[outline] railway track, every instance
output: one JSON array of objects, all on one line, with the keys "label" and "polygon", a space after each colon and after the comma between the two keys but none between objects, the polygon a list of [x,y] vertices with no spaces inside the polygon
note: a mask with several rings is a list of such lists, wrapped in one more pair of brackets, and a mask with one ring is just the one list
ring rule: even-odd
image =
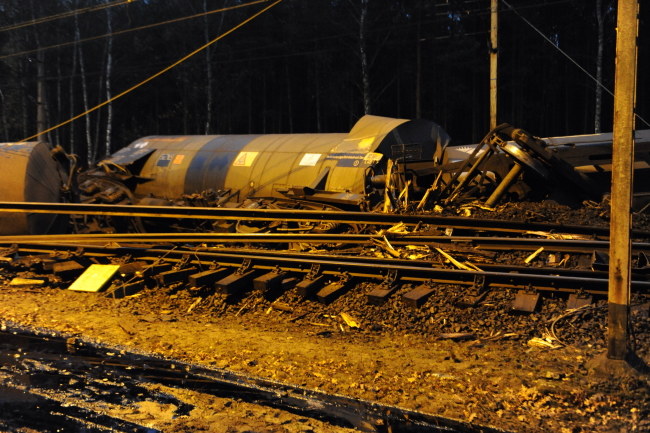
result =
[{"label": "railway track", "polygon": [[[433,214],[406,214],[321,210],[224,208],[210,207],[183,207],[86,204],[66,203],[0,202],[0,212],[79,215],[118,216],[134,218],[202,220],[207,221],[267,221],[308,222],[321,221],[359,225],[390,226],[401,224],[411,227],[420,227],[424,225],[434,228],[446,228],[485,233],[490,232],[506,232],[515,233],[544,232],[550,234],[571,234],[604,238],[609,237],[609,227],[544,223],[537,222],[445,216]],[[638,239],[650,239],[650,232],[641,230],[631,230],[632,237]]]},{"label": "railway track", "polygon": [[[190,287],[205,286],[236,299],[253,290],[261,292],[296,290],[302,297],[313,297],[326,304],[343,295],[361,281],[371,282],[374,288],[366,294],[369,303],[380,304],[386,301],[404,284],[415,285],[402,298],[407,306],[420,307],[434,291],[434,284],[455,284],[465,286],[469,296],[476,296],[493,289],[515,289],[527,293],[551,292],[605,296],[609,284],[606,269],[592,265],[592,270],[559,267],[514,265],[510,263],[483,263],[470,267],[458,261],[454,269],[440,260],[414,260],[392,257],[381,257],[345,254],[338,250],[312,253],[273,249],[256,249],[237,247],[210,247],[203,243],[186,244],[186,240],[196,240],[198,236],[179,234],[149,236],[145,235],[90,236],[86,235],[61,236],[39,241],[39,236],[28,242],[16,244],[14,238],[0,241],[12,245],[4,250],[4,265],[8,268],[38,268],[64,280],[78,276],[88,263],[120,263],[122,280],[112,285],[112,292],[129,294],[153,283],[160,286],[182,283]],[[592,252],[604,249],[608,242],[598,241],[579,242],[564,240],[551,240],[550,245],[564,251]],[[633,271],[632,289],[640,293],[650,292],[650,269],[646,260]],[[497,250],[516,248],[519,240],[524,251],[539,246],[530,240],[515,238],[508,248],[507,239],[497,238],[494,245]],[[243,243],[259,240],[260,245],[268,235],[227,236],[232,241]],[[305,241],[310,238],[270,234],[277,241]],[[334,241],[347,235],[315,235],[314,239]],[[646,258],[647,244],[637,244],[639,259]],[[395,244],[413,245],[413,239],[399,241],[392,239]],[[424,246],[430,239],[426,237],[419,240]],[[205,234],[203,241],[208,242],[213,238]],[[115,243],[117,239],[130,241],[124,244]],[[431,251],[445,252],[434,247]],[[216,234],[214,239],[224,239]]]},{"label": "railway track", "polygon": [[[272,233],[268,226],[254,227],[255,232],[215,233],[112,233],[12,236],[0,236],[0,245],[5,245],[3,263],[6,268],[28,268],[53,273],[56,281],[77,277],[88,264],[120,263],[122,278],[112,285],[112,292],[131,293],[153,283],[159,286],[182,283],[190,287],[201,286],[232,296],[255,290],[260,292],[296,290],[300,295],[328,303],[349,291],[360,282],[369,282],[372,288],[367,294],[368,303],[382,304],[407,283],[415,287],[401,296],[406,305],[418,307],[424,304],[436,284],[453,284],[465,287],[469,298],[477,298],[491,289],[516,289],[521,297],[549,292],[568,293],[574,296],[592,295],[605,296],[609,285],[607,272],[608,228],[451,217],[426,214],[394,214],[321,210],[214,208],[41,203],[5,203],[0,203],[0,211],[141,218],[188,219],[237,223],[260,221],[274,224]],[[650,232],[635,231],[632,250],[635,255],[632,288],[640,294],[650,291]],[[349,228],[363,226],[366,232],[324,233],[310,231],[318,224],[330,228],[336,224],[350,224]],[[549,255],[533,265],[531,261],[542,251]],[[577,257],[569,264],[570,255]]]}]

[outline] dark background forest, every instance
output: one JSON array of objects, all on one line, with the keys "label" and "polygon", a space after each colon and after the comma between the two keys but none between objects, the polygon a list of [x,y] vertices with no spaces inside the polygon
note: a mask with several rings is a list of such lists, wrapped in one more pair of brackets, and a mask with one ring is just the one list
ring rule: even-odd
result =
[{"label": "dark background forest", "polygon": [[[477,142],[489,130],[489,60],[490,0],[285,0],[159,77],[80,119],[42,135],[39,139],[58,144],[92,162],[142,136],[161,134],[214,134],[346,132],[363,113],[394,117],[431,119],[444,127],[457,145]],[[19,141],[76,116],[141,82],[270,5],[271,1],[233,0],[4,0],[0,1],[0,141]],[[615,46],[616,0],[500,0],[499,5],[499,122],[508,122],[541,137],[611,131],[613,98],[605,89],[598,98],[595,76],[613,92]],[[639,35],[637,114],[650,119],[647,101],[650,97],[647,22],[642,3]],[[637,118],[637,129],[650,128]]]}]

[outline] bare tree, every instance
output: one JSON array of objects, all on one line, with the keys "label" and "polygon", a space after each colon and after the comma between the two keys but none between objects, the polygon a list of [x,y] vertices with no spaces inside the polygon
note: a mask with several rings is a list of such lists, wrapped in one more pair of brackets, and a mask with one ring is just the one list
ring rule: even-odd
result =
[{"label": "bare tree", "polygon": [[[113,57],[112,52],[113,48],[112,25],[112,19],[111,8],[106,8],[107,22],[107,31],[109,35],[107,44],[106,65],[105,86],[106,96],[106,100],[110,100],[112,96],[111,83],[112,67]],[[113,115],[113,107],[111,102],[107,106],[106,130],[105,145],[105,150],[106,154],[111,154],[111,139]],[[109,0],[107,0],[108,4]]]},{"label": "bare tree", "polygon": [[604,35],[604,15],[602,5],[602,0],[596,0],[597,39],[596,71],[596,79],[595,100],[594,123],[594,133],[601,133],[602,92],[602,87],[601,87],[603,72],[603,57]]},{"label": "bare tree", "polygon": [[[209,47],[205,50],[206,70],[206,116],[204,133],[209,135],[212,121],[213,89],[212,64],[211,47]],[[204,39],[207,44],[210,40],[209,23],[207,14],[203,16],[204,28]],[[203,12],[207,12],[207,0],[203,0]]]},{"label": "bare tree", "polygon": [[[77,42],[78,58],[81,73],[82,95],[84,111],[87,112],[89,109],[88,90],[84,60],[83,50],[80,44],[78,43],[80,39],[80,31],[78,18],[75,13],[75,41]],[[84,117],[86,126],[85,134],[86,140],[86,150],[87,162],[90,166],[93,160],[93,149],[94,147],[92,143],[91,132],[91,124],[90,117],[87,113]]]},{"label": "bare tree", "polygon": [[[72,118],[75,114],[75,91],[74,93],[75,77],[78,60],[77,56],[78,52],[78,38],[76,33],[72,50],[72,61],[69,82],[69,93],[68,97],[69,107],[69,117]],[[78,153],[75,144],[75,122],[70,123],[69,138],[70,147],[69,150],[72,153]],[[71,8],[76,8],[77,4],[76,0],[71,3]]]},{"label": "bare tree", "polygon": [[364,114],[369,114],[371,111],[370,84],[368,55],[367,52],[367,27],[368,5],[368,0],[360,0],[361,10],[360,8],[359,27],[359,54],[361,63],[362,85],[362,90],[364,110]]}]

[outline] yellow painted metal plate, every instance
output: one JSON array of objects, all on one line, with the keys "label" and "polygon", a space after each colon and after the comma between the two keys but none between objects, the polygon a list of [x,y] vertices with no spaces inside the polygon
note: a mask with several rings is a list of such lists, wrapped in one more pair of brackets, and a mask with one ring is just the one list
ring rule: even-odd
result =
[{"label": "yellow painted metal plate", "polygon": [[91,264],[89,268],[72,283],[68,289],[69,290],[92,292],[97,292],[103,289],[120,267],[119,265],[109,265]]}]

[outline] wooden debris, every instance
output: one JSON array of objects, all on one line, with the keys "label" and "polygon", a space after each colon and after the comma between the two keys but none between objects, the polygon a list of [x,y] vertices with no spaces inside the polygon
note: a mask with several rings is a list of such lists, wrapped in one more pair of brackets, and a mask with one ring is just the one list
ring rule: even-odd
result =
[{"label": "wooden debris", "polygon": [[527,345],[533,347],[545,348],[552,349],[557,349],[562,347],[562,345],[549,341],[550,339],[546,339],[537,337],[531,338],[533,339],[528,340]]},{"label": "wooden debris", "polygon": [[529,235],[533,235],[549,239],[555,239],[578,240],[586,240],[590,239],[590,236],[578,234],[570,234],[554,233],[542,231],[526,231],[525,234]]},{"label": "wooden debris", "polygon": [[544,247],[540,247],[540,248],[528,256],[524,261],[524,263],[528,264],[538,256],[544,249]]},{"label": "wooden debris", "polygon": [[475,270],[481,272],[485,272],[477,266],[472,263],[468,261],[465,261],[464,264]]},{"label": "wooden debris", "polygon": [[360,328],[359,323],[353,317],[348,314],[343,312],[344,313],[340,313],[341,318],[342,318],[347,325],[352,328]]},{"label": "wooden debris", "polygon": [[374,238],[371,239],[373,243],[380,247],[387,252],[387,253],[396,258],[400,258],[401,256],[399,252],[392,246],[386,237],[387,236],[383,236],[382,239],[378,239]]},{"label": "wooden debris", "polygon": [[12,279],[9,284],[11,286],[30,286],[41,285],[45,283],[45,280],[40,279],[36,279],[18,278],[18,277]]},{"label": "wooden debris", "polygon": [[191,304],[187,311],[187,313],[189,313],[204,299],[200,297],[198,299]]},{"label": "wooden debris", "polygon": [[476,270],[460,262],[452,257],[452,256],[445,252],[440,248],[435,248],[436,252],[437,251],[447,259],[458,268],[461,269],[471,271]]},{"label": "wooden debris", "polygon": [[276,301],[271,304],[270,308],[277,310],[291,313],[292,311],[293,313],[293,308],[289,305],[285,303],[279,302]]},{"label": "wooden debris", "polygon": [[570,257],[570,255],[565,253],[562,259],[557,265],[558,267],[561,266],[565,266],[568,261]]},{"label": "wooden debris", "polygon": [[383,212],[388,213],[392,208],[392,204],[390,198],[391,182],[393,163],[392,159],[388,159],[387,163],[386,174],[386,179],[384,193],[384,201]]},{"label": "wooden debris", "polygon": [[399,223],[393,226],[388,229],[387,230],[388,233],[407,234],[408,234],[407,226],[402,222]]},{"label": "wooden debris", "polygon": [[439,335],[440,340],[441,339],[448,339],[456,341],[467,340],[472,340],[476,338],[476,334],[470,333],[457,332],[455,333],[444,333]]},{"label": "wooden debris", "polygon": [[386,237],[385,235],[383,238],[387,251],[392,255],[398,258],[400,257],[400,253],[392,246]]},{"label": "wooden debris", "polygon": [[495,212],[496,211],[496,207],[491,207],[481,204],[477,202],[476,202],[461,206],[459,210],[464,212],[467,213],[467,212],[471,213],[472,208],[477,208],[491,212]]},{"label": "wooden debris", "polygon": [[443,171],[440,171],[436,177],[430,188],[427,189],[423,197],[419,203],[416,208],[416,210],[420,210],[423,209],[431,193],[432,192],[436,190],[440,181],[442,177]]}]

